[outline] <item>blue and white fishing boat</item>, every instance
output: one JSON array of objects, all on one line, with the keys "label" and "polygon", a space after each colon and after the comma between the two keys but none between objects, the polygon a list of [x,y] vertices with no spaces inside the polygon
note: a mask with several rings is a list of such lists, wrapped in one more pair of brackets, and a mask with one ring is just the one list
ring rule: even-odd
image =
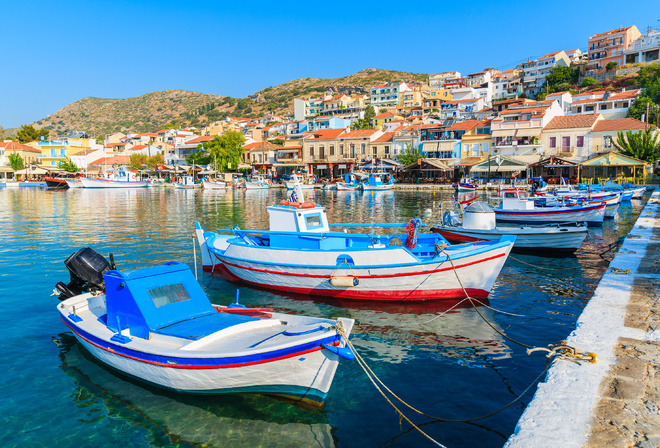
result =
[{"label": "blue and white fishing boat", "polygon": [[131,377],[165,389],[194,394],[240,393],[258,393],[282,395],[319,403],[323,401],[330,388],[340,357],[351,359],[353,355],[345,344],[354,324],[354,319],[340,318],[335,320],[277,313],[266,309],[250,309],[236,303],[226,307],[211,304],[187,265],[177,262],[127,271],[116,271],[101,255],[86,247],[64,261],[71,274],[71,282],[67,285],[58,283],[56,292],[63,301],[57,307],[61,319],[90,354],[107,366]]},{"label": "blue and white fishing boat", "polygon": [[311,295],[337,298],[388,301],[407,301],[464,298],[466,293],[472,297],[487,298],[516,238],[505,236],[498,240],[451,246],[441,235],[434,233],[420,234],[422,224],[418,219],[407,223],[367,224],[359,223],[335,224],[334,227],[406,227],[406,234],[351,233],[331,231],[324,208],[312,202],[303,202],[301,189],[295,197],[266,208],[270,216],[270,230],[220,229],[216,232],[205,231],[196,223],[204,270],[221,273],[230,280],[268,289]]},{"label": "blue and white fishing boat", "polygon": [[244,182],[244,187],[249,190],[264,189],[270,189],[270,181],[262,175],[255,175],[250,178],[251,179]]},{"label": "blue and white fishing boat", "polygon": [[470,178],[466,177],[464,177],[457,183],[453,184],[454,188],[459,192],[471,192],[475,191],[478,186],[478,185],[472,182]]},{"label": "blue and white fishing boat", "polygon": [[[391,190],[394,180],[392,176],[382,173],[370,173],[367,180],[362,183],[362,189],[365,191],[387,191]],[[389,176],[387,182],[383,182],[383,176],[385,175]]]},{"label": "blue and white fishing boat", "polygon": [[292,174],[290,180],[283,182],[288,190],[293,190],[296,183],[300,183],[303,190],[307,189],[311,190],[315,188],[316,180],[316,176],[309,177],[305,180],[302,175]]},{"label": "blue and white fishing boat", "polygon": [[179,182],[174,182],[173,185],[176,189],[193,189],[200,186],[200,185],[195,183],[194,177],[186,175],[187,176],[182,176]]},{"label": "blue and white fishing boat", "polygon": [[337,190],[340,191],[356,191],[361,189],[361,183],[357,180],[355,175],[345,174],[344,176],[345,182],[336,182]]},{"label": "blue and white fishing boat", "polygon": [[502,200],[501,204],[494,209],[497,222],[523,223],[530,224],[561,223],[567,223],[584,222],[592,226],[598,226],[602,225],[605,215],[606,204],[603,202],[596,204],[565,206],[540,206],[536,204],[533,197],[528,197],[526,191],[522,189],[504,189],[501,196]]}]

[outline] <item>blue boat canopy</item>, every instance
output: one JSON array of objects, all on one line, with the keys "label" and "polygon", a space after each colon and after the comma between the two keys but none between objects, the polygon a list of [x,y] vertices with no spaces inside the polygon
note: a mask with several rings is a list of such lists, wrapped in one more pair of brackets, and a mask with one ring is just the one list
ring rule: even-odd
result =
[{"label": "blue boat canopy", "polygon": [[213,307],[187,265],[173,261],[162,265],[122,272],[116,271],[107,271],[104,275],[106,289],[107,327],[116,332],[129,327],[132,336],[148,339],[151,332],[189,339],[198,339],[216,331],[245,322],[258,319],[253,317],[218,313]]}]

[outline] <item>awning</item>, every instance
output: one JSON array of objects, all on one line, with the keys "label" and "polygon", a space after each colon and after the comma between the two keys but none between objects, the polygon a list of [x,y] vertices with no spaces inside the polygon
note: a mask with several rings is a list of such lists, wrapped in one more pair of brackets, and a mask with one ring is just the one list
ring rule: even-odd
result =
[{"label": "awning", "polygon": [[0,166],[0,172],[14,172],[14,171],[11,166]]},{"label": "awning", "polygon": [[22,175],[39,175],[46,174],[48,171],[41,168],[29,169],[31,168],[25,168],[14,172],[17,174]]},{"label": "awning", "polygon": [[277,162],[276,162],[271,165],[274,167],[297,167],[306,166],[306,164],[300,163],[287,163],[281,162],[283,163]]}]

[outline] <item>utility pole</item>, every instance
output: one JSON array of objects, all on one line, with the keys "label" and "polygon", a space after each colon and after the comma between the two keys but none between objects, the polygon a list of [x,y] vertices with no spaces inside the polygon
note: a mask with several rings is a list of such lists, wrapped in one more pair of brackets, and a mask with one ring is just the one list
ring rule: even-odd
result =
[{"label": "utility pole", "polygon": [[646,128],[648,131],[649,113],[649,109],[650,103],[647,102],[646,111],[646,115],[645,120],[646,124]]}]

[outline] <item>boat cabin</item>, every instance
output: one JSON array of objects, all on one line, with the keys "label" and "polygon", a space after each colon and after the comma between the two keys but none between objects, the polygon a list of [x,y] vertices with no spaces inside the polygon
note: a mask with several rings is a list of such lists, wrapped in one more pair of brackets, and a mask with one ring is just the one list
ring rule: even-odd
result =
[{"label": "boat cabin", "polygon": [[188,187],[193,187],[195,186],[195,182],[193,176],[189,176],[187,175],[181,177],[181,182],[179,183],[183,186]]},{"label": "boat cabin", "polygon": [[526,190],[520,189],[504,189],[501,194],[502,202],[502,209],[509,210],[534,210],[534,202],[532,199],[528,198]]},{"label": "boat cabin", "polygon": [[172,261],[163,265],[121,272],[114,270],[104,273],[106,292],[106,304],[107,314],[100,317],[110,330],[119,333],[127,328],[132,336],[149,339],[151,332],[181,338],[196,340],[209,334],[234,325],[256,319],[252,317],[217,313],[187,265]]},{"label": "boat cabin", "polygon": [[383,178],[381,174],[369,174],[367,185],[372,186],[380,186],[385,185],[383,181]]}]

